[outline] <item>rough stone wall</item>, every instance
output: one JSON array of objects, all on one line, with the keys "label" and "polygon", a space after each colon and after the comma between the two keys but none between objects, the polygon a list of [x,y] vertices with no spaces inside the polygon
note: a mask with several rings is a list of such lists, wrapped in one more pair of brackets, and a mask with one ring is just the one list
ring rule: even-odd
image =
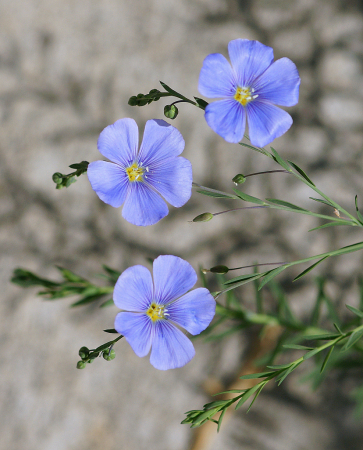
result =
[{"label": "rough stone wall", "polygon": [[[92,277],[104,263],[120,270],[161,254],[175,254],[191,262],[195,267],[225,264],[231,266],[304,257],[361,240],[356,231],[335,229],[307,233],[317,222],[309,217],[262,211],[225,214],[204,225],[187,222],[204,211],[217,212],[233,204],[195,194],[183,209],[170,209],[170,215],[159,224],[142,230],[124,221],[119,211],[100,202],[84,176],[68,189],[56,191],[50,175],[56,171],[67,173],[68,164],[100,158],[95,144],[102,128],[122,117],[134,117],[142,130],[148,118],[162,118],[163,100],[141,108],[127,106],[128,97],[157,87],[160,79],[189,97],[197,94],[198,75],[205,55],[216,52],[226,53],[229,40],[237,38],[257,39],[274,48],[276,58],[287,56],[297,64],[302,80],[299,105],[289,109],[295,121],[291,130],[273,144],[283,155],[301,165],[322,189],[353,212],[355,194],[362,194],[363,100],[363,14],[360,0],[133,0],[28,0],[0,1],[0,275],[3,294],[0,309],[2,351],[0,405],[0,449],[10,450],[154,450],[183,450],[189,448],[192,432],[180,424],[184,411],[201,407],[208,398],[201,387],[208,377],[216,377],[225,382],[233,380],[244,357],[246,337],[242,334],[215,344],[195,341],[197,355],[191,363],[179,370],[159,372],[149,364],[148,358],[139,359],[125,342],[118,343],[114,362],[97,361],[82,371],[75,370],[78,349],[83,345],[94,347],[106,341],[102,329],[112,327],[116,308],[68,309],[69,301],[45,302],[35,296],[35,290],[22,290],[8,282],[14,267],[22,266],[46,276],[58,277],[54,265],[67,266],[85,277]],[[360,424],[353,420],[353,407],[345,394],[346,383],[331,377],[326,387],[312,394],[306,385],[301,386],[295,377],[283,387],[262,394],[249,415],[239,411],[223,429],[213,444],[214,449],[328,450],[360,449],[363,436]],[[234,174],[274,169],[272,161],[239,146],[228,144],[209,129],[200,110],[183,104],[174,123],[186,140],[185,156],[193,163],[194,181],[218,189],[231,190]],[[363,258],[356,254],[327,262],[320,272],[328,275],[330,292],[343,303],[357,303],[356,279]],[[289,177],[277,174],[249,181],[245,191],[253,195],[280,198],[311,207],[309,190]],[[313,303],[312,277],[292,287],[293,271],[280,278],[289,292],[292,307],[303,317]],[[241,301],[252,303],[251,290],[247,289],[240,294]]]}]

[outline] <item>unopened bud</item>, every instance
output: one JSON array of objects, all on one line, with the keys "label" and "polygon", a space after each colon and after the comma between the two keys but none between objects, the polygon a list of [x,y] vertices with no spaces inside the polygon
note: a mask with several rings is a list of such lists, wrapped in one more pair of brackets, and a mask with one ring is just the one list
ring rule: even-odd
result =
[{"label": "unopened bud", "polygon": [[193,219],[193,222],[206,222],[210,221],[213,217],[213,214],[208,212],[199,215]]},{"label": "unopened bud", "polygon": [[134,106],[138,105],[137,97],[135,96],[133,96],[129,98],[128,103],[130,106]]},{"label": "unopened bud", "polygon": [[230,269],[226,266],[222,265],[218,265],[213,267],[210,269],[210,272],[220,274],[226,274],[229,270]]},{"label": "unopened bud", "polygon": [[80,348],[79,352],[79,356],[80,356],[82,360],[87,359],[89,355],[89,349],[87,347],[84,347]]},{"label": "unopened bud", "polygon": [[236,185],[241,184],[242,184],[246,181],[246,177],[245,176],[241,174],[237,174],[232,180]]},{"label": "unopened bud", "polygon": [[63,174],[58,172],[57,172],[53,174],[52,178],[53,182],[57,184],[61,184],[63,180]]},{"label": "unopened bud", "polygon": [[77,364],[77,369],[84,369],[86,366],[86,362],[84,361],[78,361]]},{"label": "unopened bud", "polygon": [[[161,92],[157,89],[153,89],[149,91],[149,94],[156,94]],[[160,98],[160,96],[156,95],[153,100],[156,101],[158,101]]]},{"label": "unopened bud", "polygon": [[114,359],[115,359],[116,355],[114,349],[111,349],[111,351],[107,350],[106,349],[103,353],[103,357],[106,361],[110,361]]},{"label": "unopened bud", "polygon": [[178,108],[174,105],[166,105],[164,108],[164,114],[167,118],[171,119],[175,119],[177,117],[178,113]]},{"label": "unopened bud", "polygon": [[140,94],[137,95],[137,104],[138,106],[142,106],[146,105],[149,101],[147,98],[146,100],[144,95],[140,93]]}]

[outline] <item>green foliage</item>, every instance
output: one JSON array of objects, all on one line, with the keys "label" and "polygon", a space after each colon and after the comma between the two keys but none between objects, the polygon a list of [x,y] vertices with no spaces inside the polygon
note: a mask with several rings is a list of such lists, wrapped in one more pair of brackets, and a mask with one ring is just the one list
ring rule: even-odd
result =
[{"label": "green foliage", "polygon": [[69,166],[70,168],[77,169],[71,173],[66,175],[59,172],[54,173],[52,177],[53,182],[56,184],[56,189],[61,189],[65,187],[67,188],[72,184],[76,182],[76,178],[87,172],[88,167],[89,163],[87,161],[83,161],[80,163],[76,163]]}]

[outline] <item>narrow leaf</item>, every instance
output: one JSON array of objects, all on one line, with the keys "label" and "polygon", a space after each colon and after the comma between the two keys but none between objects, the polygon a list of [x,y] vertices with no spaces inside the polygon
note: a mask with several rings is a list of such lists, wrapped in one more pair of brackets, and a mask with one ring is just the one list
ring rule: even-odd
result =
[{"label": "narrow leaf", "polygon": [[107,329],[103,330],[104,332],[111,333],[115,333],[116,334],[117,333],[118,335],[118,331],[114,329]]},{"label": "narrow leaf", "polygon": [[271,203],[286,207],[287,208],[295,210],[304,211],[309,211],[305,209],[293,204],[282,200],[276,199],[266,198],[266,202],[267,201]]},{"label": "narrow leaf", "polygon": [[347,342],[342,349],[342,351],[346,351],[347,350],[351,347],[359,340],[360,340],[363,335],[363,327],[360,327],[352,333],[349,338]]},{"label": "narrow leaf", "polygon": [[324,199],[319,199],[311,197],[309,197],[311,200],[322,203],[328,206],[335,208],[335,206],[331,204],[331,203]]},{"label": "narrow leaf", "polygon": [[275,373],[276,372],[268,372],[255,373],[244,375],[238,378],[246,380],[250,379],[254,379],[267,377]]},{"label": "narrow leaf", "polygon": [[235,199],[237,199],[237,197],[236,196],[222,193],[210,191],[202,190],[198,189],[197,192],[202,194],[208,196],[215,198]]},{"label": "narrow leaf", "polygon": [[327,256],[324,257],[315,263],[310,266],[302,272],[297,276],[295,277],[293,281],[295,281],[299,279],[308,273],[312,270],[319,264],[323,261],[329,257]]},{"label": "narrow leaf", "polygon": [[270,281],[276,276],[286,269],[288,266],[286,265],[284,265],[277,268],[267,272],[267,273],[264,277],[259,286],[258,289],[261,290],[263,286],[267,284]]},{"label": "narrow leaf", "polygon": [[337,338],[340,337],[340,334],[327,333],[323,333],[321,334],[306,336],[303,338],[306,340],[332,340]]},{"label": "narrow leaf", "polygon": [[345,305],[351,312],[361,318],[363,318],[363,311],[361,311],[357,309],[352,306],[348,305]]},{"label": "narrow leaf", "polygon": [[313,349],[313,347],[309,347],[301,345],[289,344],[284,344],[283,347],[289,349],[301,350],[305,350],[309,351]]},{"label": "narrow leaf", "polygon": [[267,204],[263,201],[255,197],[249,195],[245,193],[240,191],[237,189],[233,189],[234,191],[240,199],[241,199],[248,202],[257,204],[261,205],[265,205]]},{"label": "narrow leaf", "polygon": [[107,300],[100,304],[102,305],[98,306],[101,308],[107,307],[113,305],[114,305],[114,303],[113,299],[109,299]]},{"label": "narrow leaf", "polygon": [[309,232],[325,228],[336,226],[349,226],[353,223],[351,221],[345,220],[341,220],[343,221],[339,221],[329,222],[317,227],[308,230]]},{"label": "narrow leaf", "polygon": [[315,185],[301,168],[294,163],[290,161],[288,161],[291,166],[305,179],[308,183],[315,187]]},{"label": "narrow leaf", "polygon": [[218,421],[217,434],[220,430],[220,429],[224,415],[226,411],[226,409],[224,409],[221,414]]},{"label": "narrow leaf", "polygon": [[256,385],[249,389],[242,395],[240,399],[236,405],[235,410],[239,409],[248,399],[250,397],[260,388],[260,384],[256,384]]},{"label": "narrow leaf", "polygon": [[332,353],[334,349],[335,346],[332,346],[327,353],[327,354],[324,359],[323,363],[321,367],[320,372],[321,373],[323,372]]},{"label": "narrow leaf", "polygon": [[282,166],[282,167],[290,172],[291,172],[291,170],[289,166],[286,161],[281,158],[281,157],[273,147],[270,147],[273,153],[273,156],[277,163]]},{"label": "narrow leaf", "polygon": [[261,392],[264,386],[264,385],[263,383],[257,391],[254,398],[253,399],[246,412],[247,413],[249,412],[253,404]]}]

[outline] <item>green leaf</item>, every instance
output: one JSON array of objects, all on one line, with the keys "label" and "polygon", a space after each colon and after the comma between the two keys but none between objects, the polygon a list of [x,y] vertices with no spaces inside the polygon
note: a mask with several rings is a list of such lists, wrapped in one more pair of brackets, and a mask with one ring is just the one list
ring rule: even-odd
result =
[{"label": "green leaf", "polygon": [[361,213],[359,211],[358,206],[358,202],[357,197],[358,197],[356,194],[355,199],[355,203],[357,215],[358,219],[361,224],[363,224],[363,217]]},{"label": "green leaf", "polygon": [[298,363],[294,363],[276,378],[276,379],[278,382],[278,386],[282,385],[281,384],[290,373],[298,367],[301,363],[301,361]]},{"label": "green leaf", "polygon": [[325,228],[336,226],[351,226],[352,224],[352,222],[347,220],[343,220],[339,221],[329,222],[320,226],[308,230],[309,232]]},{"label": "green leaf", "polygon": [[340,334],[326,333],[321,333],[323,334],[309,335],[304,337],[305,340],[332,340],[337,338],[340,337]]},{"label": "green leaf", "polygon": [[270,371],[268,372],[255,373],[244,375],[240,377],[239,378],[244,380],[255,379],[267,377],[275,373]]},{"label": "green leaf", "polygon": [[320,372],[321,373],[323,372],[332,353],[334,349],[335,346],[332,346],[327,353],[324,359],[323,363],[321,367]]},{"label": "green leaf", "polygon": [[305,179],[308,183],[315,187],[315,185],[301,168],[294,163],[290,161],[288,161],[291,166]]},{"label": "green leaf", "polygon": [[110,299],[109,299],[103,302],[99,307],[102,308],[107,307],[115,304],[114,303],[114,302],[112,298]]},{"label": "green leaf", "polygon": [[244,193],[237,189],[233,189],[234,191],[240,199],[241,199],[248,202],[253,203],[260,205],[267,205],[265,202],[257,198]]},{"label": "green leaf", "polygon": [[363,326],[355,330],[350,336],[347,342],[342,349],[342,351],[345,351],[352,347],[356,342],[362,338],[363,334]]},{"label": "green leaf", "polygon": [[118,331],[114,329],[107,329],[103,330],[104,332],[118,334]]},{"label": "green leaf", "polygon": [[343,335],[344,334],[341,330],[337,323],[335,323],[333,324],[336,329],[340,335]]},{"label": "green leaf", "polygon": [[273,147],[270,147],[273,153],[273,156],[276,162],[284,168],[284,169],[289,171],[290,173],[291,171],[291,169],[285,160],[282,159],[282,158]]},{"label": "green leaf", "polygon": [[93,295],[84,296],[81,300],[75,302],[70,305],[72,307],[76,307],[88,304],[98,300],[105,294],[101,294],[97,293]]},{"label": "green leaf", "polygon": [[304,350],[305,350],[309,351],[313,349],[313,347],[309,347],[301,345],[289,344],[284,344],[283,347],[287,349]]},{"label": "green leaf", "polygon": [[217,434],[220,430],[220,429],[224,415],[227,409],[224,409],[221,414],[218,421]]},{"label": "green leaf", "polygon": [[261,290],[263,286],[264,286],[269,282],[276,276],[286,269],[288,267],[287,265],[283,265],[283,266],[278,267],[267,272],[264,276],[264,277],[259,286],[258,289]]},{"label": "green leaf", "polygon": [[177,92],[172,89],[167,85],[161,81],[160,82],[161,86],[169,93],[179,98],[182,96]]},{"label": "green leaf", "polygon": [[239,400],[236,405],[235,410],[239,409],[248,399],[250,397],[259,389],[260,389],[261,384],[256,384],[256,385],[249,389],[243,394]]},{"label": "green leaf", "polygon": [[335,208],[335,206],[331,204],[331,203],[324,199],[318,199],[311,197],[309,197],[311,200],[322,203],[328,206]]},{"label": "green leaf", "polygon": [[78,283],[82,283],[87,282],[87,280],[77,275],[71,271],[67,269],[63,268],[59,266],[56,266],[57,268],[61,273],[64,279],[70,282]]},{"label": "green leaf", "polygon": [[258,273],[254,273],[252,274],[247,274],[239,276],[225,282],[224,281],[224,285],[229,285],[234,284],[240,281],[254,279],[259,278],[263,275]]},{"label": "green leaf", "polygon": [[361,311],[357,309],[352,306],[348,305],[345,305],[351,312],[361,318],[363,318],[363,311]]},{"label": "green leaf", "polygon": [[329,257],[327,256],[324,257],[315,263],[310,266],[294,278],[293,281],[295,281],[299,279],[315,268],[315,267],[323,261]]},{"label": "green leaf", "polygon": [[313,356],[318,353],[322,351],[323,350],[319,347],[316,348],[306,353],[303,357],[304,360],[311,358]]},{"label": "green leaf", "polygon": [[217,192],[202,190],[198,189],[197,192],[202,194],[208,196],[215,198],[235,199],[239,198],[237,197],[229,194],[223,193],[216,191]]},{"label": "green leaf", "polygon": [[266,202],[267,201],[271,203],[279,205],[287,208],[290,209],[301,211],[309,211],[305,209],[293,204],[282,200],[276,199],[266,198]]},{"label": "green leaf", "polygon": [[201,109],[205,109],[208,104],[209,103],[204,100],[198,97],[194,97],[194,100],[195,98],[197,104]]},{"label": "green leaf", "polygon": [[257,391],[254,398],[253,399],[248,408],[246,412],[247,413],[249,412],[253,404],[261,392],[264,386],[264,385],[263,383]]}]

